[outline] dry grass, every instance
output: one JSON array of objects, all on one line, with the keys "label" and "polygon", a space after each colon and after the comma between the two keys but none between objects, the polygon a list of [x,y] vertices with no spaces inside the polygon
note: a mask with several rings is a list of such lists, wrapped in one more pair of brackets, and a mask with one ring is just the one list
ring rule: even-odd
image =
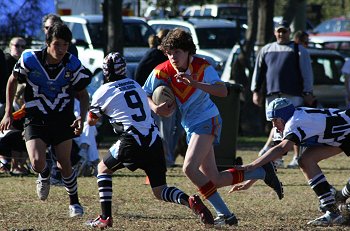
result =
[{"label": "dry grass", "polygon": [[[87,219],[96,217],[100,211],[96,181],[95,178],[79,178],[79,196],[85,209],[85,214],[83,218],[73,219],[68,218],[68,197],[62,187],[52,187],[48,200],[44,202],[38,200],[35,191],[35,177],[8,177],[0,176],[0,190],[1,194],[0,207],[0,231],[7,230],[21,230],[28,229],[44,231],[49,230],[91,230],[83,225]],[[350,230],[346,227],[338,227],[316,228],[307,226],[306,222],[321,215],[317,210],[318,200],[307,184],[299,169],[279,169],[278,174],[285,187],[285,198],[280,202],[270,188],[266,187],[262,181],[256,183],[250,190],[243,192],[228,194],[229,187],[218,190],[231,209],[239,219],[239,226],[226,229],[246,230]],[[160,202],[153,198],[149,186],[144,185],[145,177],[144,172],[138,171],[133,173],[123,169],[113,176],[113,202],[114,230],[135,230],[139,231],[148,230],[208,230],[199,223],[198,219],[194,217],[189,209],[178,205]],[[341,188],[347,180],[350,174],[349,159],[343,154],[325,161],[321,165],[329,181],[337,188]],[[175,185],[182,189],[189,194],[196,193],[196,189],[183,174],[180,167],[169,169],[167,178],[169,185]],[[252,147],[237,150],[237,156],[241,156],[246,163],[256,158],[257,148]],[[287,164],[291,157],[287,156],[285,160]],[[178,157],[178,164],[183,160]]]}]

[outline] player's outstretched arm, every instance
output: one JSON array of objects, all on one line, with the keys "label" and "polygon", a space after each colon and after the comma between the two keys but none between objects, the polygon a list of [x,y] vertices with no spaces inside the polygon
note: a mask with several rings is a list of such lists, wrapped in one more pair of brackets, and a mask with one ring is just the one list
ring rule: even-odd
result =
[{"label": "player's outstretched arm", "polygon": [[279,158],[280,158],[292,148],[295,143],[291,141],[284,139],[286,140],[283,140],[277,145],[269,149],[266,153],[255,160],[249,164],[245,165],[237,166],[235,166],[236,169],[241,170],[249,171],[253,170]]},{"label": "player's outstretched arm", "polygon": [[240,191],[249,189],[257,180],[258,179],[253,179],[255,180],[249,180],[233,185],[231,189],[230,188],[229,193],[235,192],[236,191]]}]

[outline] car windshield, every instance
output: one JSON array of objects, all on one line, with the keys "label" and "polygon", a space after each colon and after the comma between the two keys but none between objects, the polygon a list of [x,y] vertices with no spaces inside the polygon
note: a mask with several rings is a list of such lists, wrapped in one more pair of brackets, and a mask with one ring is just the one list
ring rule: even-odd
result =
[{"label": "car windshield", "polygon": [[329,57],[315,56],[311,55],[311,62],[313,70],[314,80],[314,84],[317,85],[323,84],[332,85],[343,84],[344,80],[342,77],[341,73],[341,69],[344,63],[342,59],[334,57]]},{"label": "car windshield", "polygon": [[349,31],[350,29],[350,20],[337,20],[336,19],[332,20],[326,21],[317,26],[314,30],[315,32],[320,33],[340,32],[345,31]]},{"label": "car windshield", "polygon": [[[149,47],[148,42],[148,37],[152,34],[154,34],[154,32],[151,28],[144,24],[136,23],[123,23],[124,37],[124,47]],[[103,48],[105,42],[102,23],[88,23],[87,27],[91,36],[93,47],[98,48]]]},{"label": "car windshield", "polygon": [[240,33],[237,29],[233,28],[197,28],[196,31],[198,38],[200,46],[200,49],[209,49],[224,48],[228,48],[230,49],[239,41],[240,37]]}]

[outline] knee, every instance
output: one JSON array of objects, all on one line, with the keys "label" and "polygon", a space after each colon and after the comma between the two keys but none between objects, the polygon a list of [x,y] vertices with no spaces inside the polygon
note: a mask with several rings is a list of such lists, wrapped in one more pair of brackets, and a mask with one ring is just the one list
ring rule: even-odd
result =
[{"label": "knee", "polygon": [[113,173],[113,171],[108,169],[108,168],[103,161],[100,161],[100,162],[97,167],[98,171],[98,174],[104,173],[111,174]]},{"label": "knee", "polygon": [[184,163],[183,167],[182,168],[183,171],[185,175],[189,177],[190,176],[195,173],[193,165],[189,163]]},{"label": "knee", "polygon": [[162,200],[161,195],[161,193],[157,191],[153,191],[153,195],[154,195],[156,199],[161,200]]},{"label": "knee", "polygon": [[304,166],[307,166],[309,162],[308,158],[303,155],[301,155],[298,159],[297,161],[300,168],[302,168],[302,169],[306,167]]},{"label": "knee", "polygon": [[41,161],[35,160],[30,164],[32,165],[31,168],[32,168],[34,172],[39,173],[40,173],[44,170],[45,166],[45,164],[40,162]]},{"label": "knee", "polygon": [[163,186],[160,186],[152,188],[153,195],[154,195],[156,199],[160,200],[164,200],[162,198],[162,192],[166,186],[165,185],[161,185]]}]

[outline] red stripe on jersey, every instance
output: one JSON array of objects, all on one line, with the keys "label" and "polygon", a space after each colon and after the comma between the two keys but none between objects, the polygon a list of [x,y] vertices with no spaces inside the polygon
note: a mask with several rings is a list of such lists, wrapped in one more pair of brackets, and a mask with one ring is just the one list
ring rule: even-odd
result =
[{"label": "red stripe on jersey", "polygon": [[[174,77],[177,73],[171,64],[169,60],[159,65],[155,69],[155,77],[164,81],[167,82],[170,80],[170,85],[175,95],[182,104],[195,92],[196,88],[187,85],[181,82],[177,82],[175,77]],[[204,71],[210,64],[205,60],[194,56],[192,61],[188,68],[193,75],[192,78],[198,82],[202,82],[204,78]]]}]

